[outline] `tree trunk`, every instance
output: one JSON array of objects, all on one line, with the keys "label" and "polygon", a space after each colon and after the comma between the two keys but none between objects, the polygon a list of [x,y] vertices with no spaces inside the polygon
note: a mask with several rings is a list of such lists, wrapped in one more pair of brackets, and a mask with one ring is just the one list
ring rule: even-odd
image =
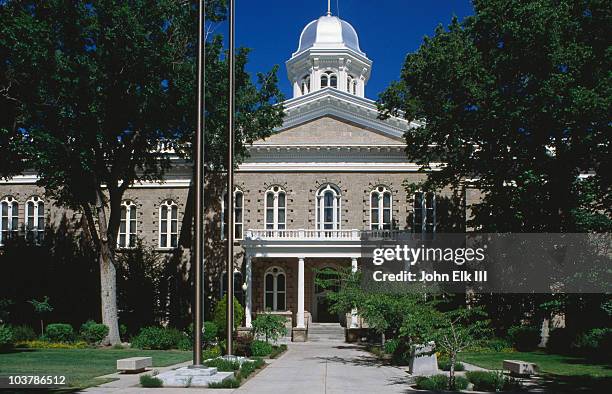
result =
[{"label": "tree trunk", "polygon": [[451,351],[450,357],[450,361],[449,382],[449,389],[451,390],[455,390],[455,369],[456,353],[452,352]]},{"label": "tree trunk", "polygon": [[107,221],[102,192],[99,189],[96,193],[96,210],[98,217],[98,222],[100,238],[99,258],[100,270],[102,323],[110,329],[107,337],[101,343],[105,345],[112,344],[110,345],[120,344],[121,342],[118,324],[116,273],[111,245],[113,238],[108,236]]}]

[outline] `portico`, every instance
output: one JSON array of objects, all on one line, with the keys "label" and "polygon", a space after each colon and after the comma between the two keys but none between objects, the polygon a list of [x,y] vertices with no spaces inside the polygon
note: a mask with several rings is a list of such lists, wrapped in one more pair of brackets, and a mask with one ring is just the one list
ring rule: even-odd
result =
[{"label": "portico", "polygon": [[[344,267],[351,267],[355,272],[358,267],[358,260],[361,256],[361,232],[357,230],[315,230],[298,229],[294,230],[247,230],[242,244],[245,252],[244,259],[246,285],[245,314],[245,324],[247,328],[252,327],[252,315],[265,311],[271,311],[279,313],[290,311],[293,327],[297,330],[306,330],[311,321],[322,321],[330,316],[326,312],[325,295],[315,285],[315,271],[325,268],[338,270]],[[346,325],[356,326],[358,321],[354,310],[351,319]]]}]

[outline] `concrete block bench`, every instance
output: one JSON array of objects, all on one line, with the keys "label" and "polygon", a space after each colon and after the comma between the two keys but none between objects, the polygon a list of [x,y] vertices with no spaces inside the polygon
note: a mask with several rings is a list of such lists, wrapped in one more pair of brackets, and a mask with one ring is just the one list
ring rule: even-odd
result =
[{"label": "concrete block bench", "polygon": [[145,371],[146,368],[152,366],[152,357],[131,357],[117,360],[117,369],[125,373],[137,373]]},{"label": "concrete block bench", "polygon": [[503,360],[503,369],[510,371],[511,374],[519,376],[529,376],[535,374],[537,371],[537,365],[533,363],[517,360]]}]

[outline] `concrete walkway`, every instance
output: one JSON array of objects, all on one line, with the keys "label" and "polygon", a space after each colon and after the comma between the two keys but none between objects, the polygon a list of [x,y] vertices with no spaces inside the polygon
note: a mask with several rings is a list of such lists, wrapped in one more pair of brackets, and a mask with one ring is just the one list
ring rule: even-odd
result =
[{"label": "concrete walkway", "polygon": [[[337,340],[326,340],[316,342],[294,343],[288,344],[288,351],[279,358],[271,361],[268,366],[237,389],[170,388],[162,389],[149,389],[138,387],[139,375],[129,375],[113,374],[106,377],[120,378],[118,380],[84,390],[85,393],[104,394],[110,393],[117,394],[148,393],[153,392],[166,394],[167,393],[261,393],[317,394],[352,393],[404,393],[408,391],[408,376],[404,369],[390,366],[381,366],[375,357],[356,346]],[[177,367],[177,366],[155,368],[162,371]]]},{"label": "concrete walkway", "polygon": [[387,366],[381,366],[375,357],[356,346],[339,341],[320,341],[316,342],[296,343],[289,345],[289,350],[281,357],[235,391],[237,393],[267,394],[272,393],[308,394],[361,393],[405,393],[408,389],[409,376],[402,368]]}]

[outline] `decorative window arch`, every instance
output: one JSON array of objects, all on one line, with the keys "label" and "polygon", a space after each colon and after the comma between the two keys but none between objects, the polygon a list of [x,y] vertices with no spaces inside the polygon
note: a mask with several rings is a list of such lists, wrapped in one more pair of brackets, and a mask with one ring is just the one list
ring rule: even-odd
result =
[{"label": "decorative window arch", "polygon": [[330,71],[328,71],[321,74],[321,88],[330,87],[337,88],[338,84],[338,79],[336,74]]},{"label": "decorative window arch", "polygon": [[[236,188],[234,191],[234,239],[238,240],[243,239],[243,224],[244,202],[244,194],[240,189]],[[222,239],[226,239],[227,223],[228,219],[227,216],[227,212],[226,208],[227,204],[227,192],[224,191],[221,206],[221,229]]]},{"label": "decorative window arch", "polygon": [[380,185],[373,189],[370,194],[370,230],[390,230],[392,227],[392,193],[386,186]]},{"label": "decorative window arch", "polygon": [[316,194],[316,222],[318,230],[339,230],[341,226],[341,195],[340,190],[337,186],[330,184],[326,184],[319,188]]},{"label": "decorative window arch", "polygon": [[178,206],[174,200],[166,200],[160,205],[159,214],[159,247],[169,249],[178,247]]},{"label": "decorative window arch", "polygon": [[286,310],[286,275],[284,270],[278,267],[269,267],[264,274],[264,310],[278,311],[282,311]]},{"label": "decorative window arch", "polygon": [[6,240],[18,234],[18,227],[19,205],[16,199],[11,196],[5,196],[0,202],[0,246],[4,244]]},{"label": "decorative window arch", "polygon": [[25,218],[26,240],[34,243],[40,245],[44,239],[45,227],[44,202],[39,196],[32,196],[27,200],[25,208]]},{"label": "decorative window arch", "polygon": [[279,186],[272,186],[266,191],[265,198],[265,228],[268,230],[284,230],[286,227],[286,192]]},{"label": "decorative window arch", "polygon": [[125,200],[121,202],[120,225],[117,240],[117,246],[120,248],[132,248],[136,247],[137,237],[137,206],[132,200]]},{"label": "decorative window arch", "polygon": [[415,193],[414,198],[413,232],[418,233],[426,233],[433,234],[436,230],[436,200],[434,192],[426,192],[420,191]]},{"label": "decorative window arch", "polygon": [[307,75],[303,77],[301,83],[301,90],[303,95],[307,94],[309,93],[311,89],[310,82],[310,77],[311,76]]}]

